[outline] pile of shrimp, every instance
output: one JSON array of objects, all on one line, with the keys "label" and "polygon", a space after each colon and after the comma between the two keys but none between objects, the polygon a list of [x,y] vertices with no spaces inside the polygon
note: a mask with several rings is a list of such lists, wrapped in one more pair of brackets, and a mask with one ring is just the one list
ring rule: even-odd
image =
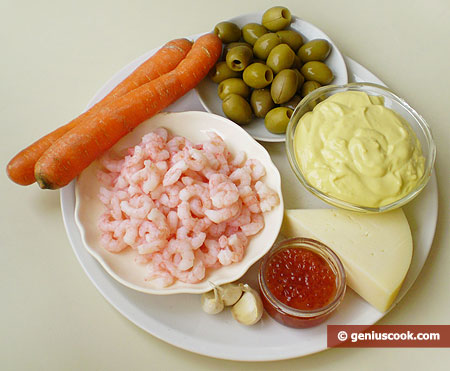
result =
[{"label": "pile of shrimp", "polygon": [[130,247],[136,251],[136,262],[147,266],[145,279],[157,287],[168,287],[177,280],[188,283],[197,283],[204,279],[207,269],[214,269],[240,261],[243,257],[250,238],[264,228],[263,212],[269,211],[279,203],[278,194],[266,186],[261,180],[265,174],[265,169],[259,161],[247,158],[244,152],[238,152],[233,158],[222,138],[214,132],[208,132],[208,142],[195,145],[184,137],[171,135],[164,127],[144,135],[140,144],[128,149],[127,154],[119,159],[107,154],[100,160],[102,168],[97,174],[101,184],[99,198],[107,210],[100,216],[101,245],[114,254]]}]

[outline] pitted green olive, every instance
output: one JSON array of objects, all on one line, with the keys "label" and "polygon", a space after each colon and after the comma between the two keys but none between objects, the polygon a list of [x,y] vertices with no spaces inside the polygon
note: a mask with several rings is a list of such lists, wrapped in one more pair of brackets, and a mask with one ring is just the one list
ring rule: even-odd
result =
[{"label": "pitted green olive", "polygon": [[291,69],[285,69],[278,73],[275,77],[272,83],[271,88],[271,94],[273,101],[277,104],[281,104],[286,102],[290,100],[295,94],[297,90],[297,86],[298,82],[297,79],[297,75],[295,71]]},{"label": "pitted green olive", "polygon": [[317,39],[309,42],[300,47],[298,51],[298,55],[303,62],[314,61],[324,61],[328,56],[331,50],[331,47],[328,41],[323,39]]},{"label": "pitted green olive", "polygon": [[304,97],[321,86],[321,84],[315,81],[305,81],[301,89],[301,96]]},{"label": "pitted green olive", "polygon": [[231,49],[237,46],[244,46],[248,47],[253,53],[253,49],[252,45],[249,44],[245,42],[239,41],[237,42],[233,42],[225,45],[224,50],[224,54],[226,57],[227,52]]},{"label": "pitted green olive", "polygon": [[286,7],[276,6],[269,9],[263,14],[262,19],[262,25],[269,30],[274,32],[279,31],[285,28],[290,24],[291,20],[291,13]]},{"label": "pitted green olive", "polygon": [[230,94],[237,94],[245,98],[247,98],[250,94],[250,88],[246,85],[242,79],[238,78],[231,78],[223,81],[219,84],[218,88],[218,92],[219,98],[223,100]]},{"label": "pitted green olive", "polygon": [[287,44],[294,52],[297,52],[299,48],[303,45],[303,38],[298,32],[291,30],[283,30],[276,32],[277,34],[280,38],[282,42],[283,43]]},{"label": "pitted green olive", "polygon": [[273,48],[281,43],[279,36],[274,33],[266,33],[257,39],[253,47],[253,52],[256,57],[263,60],[266,60],[270,52]]},{"label": "pitted green olive", "polygon": [[281,70],[290,68],[294,62],[295,54],[291,48],[286,44],[281,44],[274,47],[269,54],[266,63],[273,71],[276,74],[280,72]]},{"label": "pitted green olive", "polygon": [[293,112],[293,110],[287,107],[276,107],[268,112],[265,118],[265,126],[270,132],[278,134],[282,134],[286,132],[286,129]]},{"label": "pitted green olive", "polygon": [[240,75],[239,71],[234,71],[230,69],[227,65],[225,61],[221,61],[216,64],[211,70],[209,74],[209,75],[213,82],[218,83],[222,82],[224,80],[234,77],[239,77]]},{"label": "pitted green olive", "polygon": [[271,69],[266,65],[262,63],[252,63],[244,70],[243,75],[243,79],[246,84],[251,87],[257,89],[263,88],[272,83],[273,79],[273,73]]},{"label": "pitted green olive", "polygon": [[302,67],[300,71],[306,80],[316,81],[323,85],[329,84],[334,78],[334,76],[332,72],[326,64],[322,62],[316,61],[312,61],[305,63]]},{"label": "pitted green olive", "polygon": [[226,22],[221,22],[216,25],[214,29],[214,33],[225,43],[229,43],[234,42],[239,40],[241,36],[241,31],[239,27],[235,24],[234,23],[225,21]]},{"label": "pitted green olive", "polygon": [[250,23],[245,25],[242,29],[242,36],[245,41],[253,46],[258,38],[267,33],[268,31],[265,27],[260,24],[256,23]]},{"label": "pitted green olive", "polygon": [[275,105],[271,97],[269,89],[254,89],[251,95],[250,103],[252,110],[256,117],[262,118],[266,116],[267,112],[271,110]]},{"label": "pitted green olive", "polygon": [[222,104],[222,108],[226,116],[233,121],[241,125],[245,125],[251,122],[252,116],[252,110],[249,103],[241,96],[236,94],[230,94],[223,100]]},{"label": "pitted green olive", "polygon": [[228,51],[226,55],[226,61],[227,65],[231,70],[236,71],[243,71],[250,63],[253,57],[253,53],[248,47],[244,46],[236,46]]}]

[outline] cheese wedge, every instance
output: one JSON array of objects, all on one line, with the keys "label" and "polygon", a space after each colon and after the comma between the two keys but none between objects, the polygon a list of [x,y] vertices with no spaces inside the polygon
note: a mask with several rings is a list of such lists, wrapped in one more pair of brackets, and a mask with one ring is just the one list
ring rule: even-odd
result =
[{"label": "cheese wedge", "polygon": [[345,268],[348,286],[381,312],[386,311],[392,304],[397,295],[411,263],[413,248],[411,232],[407,219],[401,209],[381,214],[362,214],[349,211],[332,209],[300,209],[298,210],[286,210],[281,233],[287,237],[304,237],[316,239],[331,248],[340,258]]}]

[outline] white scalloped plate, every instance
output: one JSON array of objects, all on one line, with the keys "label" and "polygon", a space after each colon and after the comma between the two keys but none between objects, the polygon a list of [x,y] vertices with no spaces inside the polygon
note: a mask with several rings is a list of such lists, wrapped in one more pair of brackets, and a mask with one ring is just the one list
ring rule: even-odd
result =
[{"label": "white scalloped plate", "polygon": [[265,166],[266,174],[262,181],[280,195],[280,204],[269,212],[264,213],[265,227],[261,232],[251,238],[242,261],[213,270],[208,270],[204,280],[196,284],[191,284],[178,281],[172,285],[164,288],[157,288],[149,281],[144,280],[146,269],[145,265],[135,263],[136,251],[129,248],[118,254],[110,253],[100,245],[100,232],[97,225],[104,208],[98,197],[100,185],[96,175],[99,168],[99,162],[95,161],[78,178],[76,184],[76,205],[75,214],[77,225],[81,232],[85,247],[113,278],[128,287],[145,293],[162,295],[186,293],[203,293],[211,290],[211,283],[219,285],[237,280],[258,260],[270,249],[278,235],[283,217],[283,204],[281,192],[281,181],[279,172],[273,163],[267,151],[246,132],[228,119],[210,113],[191,111],[192,112],[161,113],[141,124],[134,130],[119,141],[111,150],[118,154],[139,143],[144,135],[159,127],[164,127],[174,134],[184,136],[196,144],[204,142],[208,139],[207,132],[214,131],[223,138],[232,154],[244,149],[248,158],[258,159]]},{"label": "white scalloped plate", "polygon": [[[332,39],[316,26],[308,22],[297,17],[293,16],[290,28],[300,33],[304,38],[305,42],[315,39],[327,39],[332,46],[330,54],[325,62],[331,69],[335,77],[332,83],[336,85],[340,85],[348,83],[348,75],[345,61],[337,46]],[[217,94],[217,89],[218,85],[208,78],[202,81],[196,88],[201,102],[205,109],[209,112],[215,113],[225,117],[222,107],[222,102]],[[254,118],[251,123],[242,127],[256,140],[267,142],[285,142],[285,134],[275,134],[268,131],[264,124],[264,119],[258,118]],[[261,23],[263,12],[258,13],[253,13],[242,15],[228,20],[235,23],[241,28],[245,25],[252,22]]]}]

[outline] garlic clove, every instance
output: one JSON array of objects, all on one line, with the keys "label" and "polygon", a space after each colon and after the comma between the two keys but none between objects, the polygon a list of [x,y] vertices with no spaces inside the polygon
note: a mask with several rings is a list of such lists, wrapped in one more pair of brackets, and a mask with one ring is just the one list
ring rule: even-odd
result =
[{"label": "garlic clove", "polygon": [[263,304],[260,297],[258,292],[257,292],[248,285],[244,285],[243,288],[244,293],[237,303],[232,307],[231,311],[234,318],[239,322],[245,325],[252,325],[256,323],[261,319],[263,312]]},{"label": "garlic clove", "polygon": [[201,304],[203,311],[209,314],[217,314],[221,312],[224,308],[224,304],[216,288],[213,289],[213,290],[206,293],[202,294],[201,299]]},{"label": "garlic clove", "polygon": [[239,300],[242,295],[243,289],[243,285],[241,284],[236,284],[230,283],[218,287],[218,290],[221,297],[223,301],[225,306],[229,306],[233,305]]}]

